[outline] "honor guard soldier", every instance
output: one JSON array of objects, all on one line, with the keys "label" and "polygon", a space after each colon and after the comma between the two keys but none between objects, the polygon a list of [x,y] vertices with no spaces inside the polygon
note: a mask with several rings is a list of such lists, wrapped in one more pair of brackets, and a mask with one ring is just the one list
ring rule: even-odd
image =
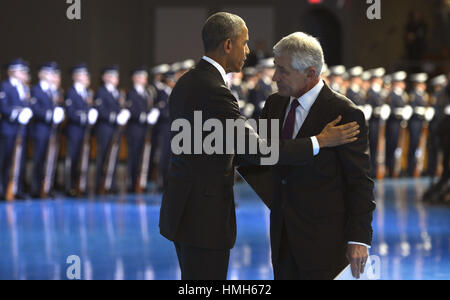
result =
[{"label": "honor guard soldier", "polygon": [[379,135],[381,116],[381,108],[385,103],[385,99],[382,95],[383,83],[383,77],[385,74],[385,69],[381,68],[377,68],[369,71],[371,78],[371,83],[370,88],[367,93],[366,103],[371,106],[373,112],[372,116],[369,121],[369,140],[370,150],[371,170],[371,174],[374,179],[377,174],[377,163],[378,153],[379,139],[380,133]]},{"label": "honor guard soldier", "polygon": [[344,84],[344,80],[343,77],[346,72],[346,68],[342,65],[340,65],[336,66],[330,67],[330,76],[329,74],[330,87],[336,92],[343,94],[345,94]]},{"label": "honor guard soldier", "polygon": [[266,100],[277,90],[276,83],[272,80],[275,73],[275,67],[274,58],[268,58],[262,60],[257,67],[260,71],[260,78],[255,88],[251,94],[249,100],[249,102],[253,104],[255,108],[253,116],[254,119],[258,119],[264,107]]},{"label": "honor guard soldier", "polygon": [[[108,161],[111,148],[113,145],[113,139],[115,135],[119,130],[119,126],[125,126],[128,120],[122,113],[122,95],[118,89],[119,81],[119,70],[118,66],[114,65],[103,69],[102,74],[102,80],[104,85],[99,88],[95,96],[95,100],[94,104],[99,113],[98,120],[96,127],[97,147],[96,180],[96,193],[101,194],[107,192],[117,193],[118,190],[114,179],[117,161],[113,162]],[[111,190],[107,191],[103,190],[106,176],[112,176]],[[108,166],[112,163],[112,174],[108,174]]]},{"label": "honor guard soldier", "polygon": [[153,105],[153,100],[147,91],[148,76],[148,72],[145,67],[140,67],[132,70],[132,80],[133,86],[128,93],[126,106],[129,110],[131,114],[129,122],[126,131],[128,150],[128,177],[127,188],[129,193],[134,193],[138,184],[138,177],[142,167],[144,146],[148,130],[149,121],[149,114]]},{"label": "honor guard soldier", "polygon": [[425,119],[426,108],[428,100],[428,96],[426,93],[427,87],[426,83],[428,79],[428,75],[425,73],[420,73],[416,74],[412,74],[410,77],[412,84],[412,90],[409,97],[409,104],[415,112],[409,121],[408,125],[410,141],[409,145],[408,162],[408,175],[413,178],[416,165],[417,159],[425,153],[420,153],[420,152],[418,147],[422,132],[423,126]]},{"label": "honor guard soldier", "polygon": [[89,109],[92,104],[91,96],[88,91],[90,84],[90,75],[87,66],[84,64],[80,64],[72,68],[72,72],[73,86],[69,88],[65,96],[65,104],[67,117],[68,121],[66,129],[67,146],[66,161],[66,172],[65,179],[66,185],[65,189],[68,196],[73,197],[77,196],[77,187],[80,174],[80,165],[81,151],[83,147],[83,142],[86,128],[89,123],[88,114],[89,116]]},{"label": "honor guard soldier", "polygon": [[51,132],[54,124],[60,124],[64,118],[64,111],[59,105],[57,107],[58,95],[54,85],[56,73],[58,72],[58,65],[54,62],[42,64],[38,72],[39,83],[31,88],[31,98],[30,102],[34,117],[33,123],[30,128],[31,136],[33,143],[33,165],[31,187],[31,196],[34,198],[39,198],[41,194],[44,177],[44,170]]},{"label": "honor guard soldier", "polygon": [[388,170],[388,177],[394,176],[394,170],[396,165],[396,161],[401,160],[401,151],[395,151],[402,148],[399,148],[399,139],[403,121],[408,118],[403,114],[407,101],[407,96],[405,92],[406,87],[405,80],[407,76],[406,72],[400,71],[392,74],[392,91],[389,95],[386,102],[390,105],[391,113],[386,125],[386,166]]},{"label": "honor guard soldier", "polygon": [[431,79],[430,83],[432,87],[432,92],[430,100],[430,107],[434,108],[436,113],[434,117],[431,121],[429,125],[428,153],[428,167],[427,173],[431,178],[435,177],[437,173],[438,157],[440,141],[439,138],[439,125],[443,118],[445,109],[444,105],[445,89],[447,85],[447,78],[445,75],[441,75]]},{"label": "honor guard soldier", "polygon": [[158,91],[157,96],[154,102],[154,107],[160,111],[160,115],[152,131],[152,146],[150,160],[150,173],[152,172],[157,162],[158,168],[158,176],[155,187],[157,191],[162,191],[165,176],[168,170],[170,154],[170,125],[169,104],[169,100],[175,81],[175,71],[177,71],[177,65],[167,68],[167,65],[163,65],[156,68],[154,71],[159,73],[166,71],[164,74],[160,74],[159,79],[161,80],[154,83]]},{"label": "honor guard soldier", "polygon": [[[23,193],[23,186],[25,158],[26,154],[23,149],[26,149],[25,141],[26,137],[26,132],[25,128],[29,123],[34,114],[29,107],[29,94],[26,84],[29,78],[29,68],[28,63],[21,59],[14,59],[7,67],[7,73],[9,78],[0,84],[0,170],[0,199],[14,200],[14,198],[21,199],[25,197]],[[13,192],[9,187],[14,180],[14,188]],[[13,168],[19,172],[11,172]],[[15,178],[12,178],[12,173]],[[22,150],[17,152],[20,148]]]},{"label": "honor guard soldier", "polygon": [[358,66],[348,70],[348,73],[350,77],[350,85],[347,91],[346,96],[348,98],[357,106],[361,106],[365,104],[362,87],[362,81],[361,77],[364,71],[362,67]]}]

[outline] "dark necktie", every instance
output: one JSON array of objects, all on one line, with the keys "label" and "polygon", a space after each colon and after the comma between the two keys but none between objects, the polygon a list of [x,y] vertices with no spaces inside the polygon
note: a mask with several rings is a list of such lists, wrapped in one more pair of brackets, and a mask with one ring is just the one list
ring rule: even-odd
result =
[{"label": "dark necktie", "polygon": [[286,140],[290,140],[294,138],[293,137],[296,121],[296,110],[300,104],[298,100],[299,99],[295,99],[291,105],[291,107],[282,132],[282,139]]}]

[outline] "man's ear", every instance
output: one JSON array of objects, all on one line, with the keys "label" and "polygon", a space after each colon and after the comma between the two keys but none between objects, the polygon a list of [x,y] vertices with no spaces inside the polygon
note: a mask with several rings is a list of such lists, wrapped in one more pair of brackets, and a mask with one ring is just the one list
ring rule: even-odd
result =
[{"label": "man's ear", "polygon": [[226,39],[223,45],[223,48],[225,53],[228,54],[231,52],[232,46],[232,41],[231,39],[227,39],[227,41]]}]

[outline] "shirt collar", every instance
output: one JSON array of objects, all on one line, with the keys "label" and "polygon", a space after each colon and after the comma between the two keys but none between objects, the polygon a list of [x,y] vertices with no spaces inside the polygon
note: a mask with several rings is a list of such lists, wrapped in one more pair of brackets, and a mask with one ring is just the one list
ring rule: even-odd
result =
[{"label": "shirt collar", "polygon": [[111,84],[105,84],[106,89],[111,93],[115,94],[114,93],[116,92],[116,88]]},{"label": "shirt collar", "polygon": [[223,79],[225,84],[227,85],[228,83],[228,78],[226,73],[223,67],[218,63],[212,59],[204,55],[202,59],[208,62],[214,66],[220,73]]},{"label": "shirt collar", "polygon": [[136,84],[135,83],[134,87],[137,92],[141,95],[145,94],[145,90],[144,86]]},{"label": "shirt collar", "polygon": [[78,94],[83,95],[86,91],[86,89],[83,84],[76,82],[74,85],[74,87]]},{"label": "shirt collar", "polygon": [[10,77],[10,82],[12,86],[17,87],[22,85],[19,80],[13,77]]},{"label": "shirt collar", "polygon": [[43,91],[46,91],[50,90],[50,86],[49,83],[43,80],[40,81],[40,86]]},{"label": "shirt collar", "polygon": [[[324,86],[324,84],[323,80],[320,80],[312,89],[296,100],[300,101],[299,102],[301,107],[307,112],[309,112],[319,95],[321,91]],[[291,97],[291,104],[296,99],[295,97]]]}]

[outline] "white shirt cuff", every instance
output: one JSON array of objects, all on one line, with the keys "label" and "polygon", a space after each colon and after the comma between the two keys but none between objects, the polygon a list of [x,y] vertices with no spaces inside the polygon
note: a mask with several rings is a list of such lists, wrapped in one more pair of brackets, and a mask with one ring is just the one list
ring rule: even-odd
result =
[{"label": "white shirt cuff", "polygon": [[359,245],[367,247],[369,249],[371,249],[371,246],[368,245],[363,243],[353,242],[348,242],[349,245]]},{"label": "white shirt cuff", "polygon": [[317,156],[319,154],[320,150],[320,146],[318,141],[316,137],[316,136],[312,137],[311,136],[311,140],[313,145],[313,152],[314,156]]}]

